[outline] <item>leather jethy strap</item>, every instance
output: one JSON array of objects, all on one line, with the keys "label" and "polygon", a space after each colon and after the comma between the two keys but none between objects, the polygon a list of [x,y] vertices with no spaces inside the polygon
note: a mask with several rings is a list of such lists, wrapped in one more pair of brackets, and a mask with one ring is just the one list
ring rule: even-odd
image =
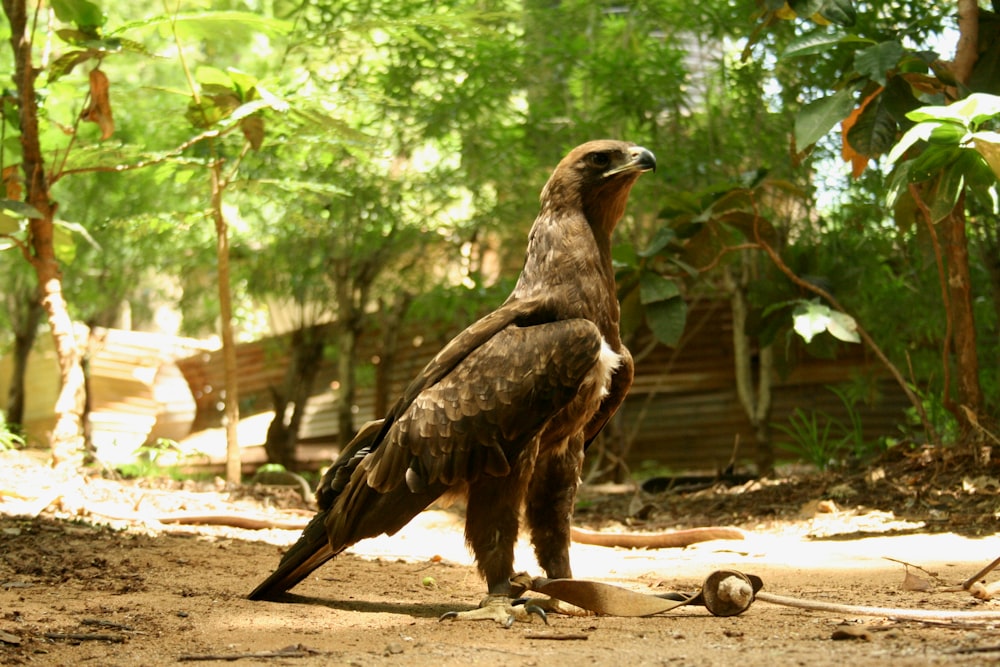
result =
[{"label": "leather jethy strap", "polygon": [[530,590],[568,603],[597,614],[628,617],[641,617],[659,614],[687,605],[703,605],[715,616],[733,616],[741,613],[750,607],[755,595],[763,586],[762,580],[754,575],[747,575],[734,570],[720,570],[710,574],[699,591],[690,594],[673,592],[657,595],[644,594],[610,584],[585,580],[533,578],[525,574],[516,575],[511,581],[516,596]]}]

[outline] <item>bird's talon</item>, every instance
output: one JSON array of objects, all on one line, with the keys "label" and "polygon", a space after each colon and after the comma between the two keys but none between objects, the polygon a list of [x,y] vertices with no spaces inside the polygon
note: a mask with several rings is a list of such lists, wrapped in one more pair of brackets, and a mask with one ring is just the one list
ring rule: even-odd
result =
[{"label": "bird's talon", "polygon": [[547,626],[549,624],[546,611],[540,606],[532,602],[526,602],[524,605],[525,612],[530,615],[532,614],[537,615]]},{"label": "bird's talon", "polygon": [[479,608],[468,610],[446,612],[439,617],[439,621],[466,621],[491,620],[506,628],[512,627],[516,621],[531,622],[532,615],[538,616],[544,622],[548,624],[546,612],[537,604],[536,599],[531,599],[516,601],[510,599],[505,596],[492,595],[484,599]]}]

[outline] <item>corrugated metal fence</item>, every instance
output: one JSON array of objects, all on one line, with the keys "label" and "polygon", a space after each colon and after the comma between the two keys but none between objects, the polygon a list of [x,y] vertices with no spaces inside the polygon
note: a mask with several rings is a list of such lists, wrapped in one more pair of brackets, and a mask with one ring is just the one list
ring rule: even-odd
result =
[{"label": "corrugated metal fence", "polygon": [[[635,383],[617,419],[621,431],[631,436],[626,459],[631,466],[647,460],[671,469],[702,470],[725,466],[732,453],[735,439],[740,438],[739,459],[754,461],[754,436],[735,391],[732,321],[727,301],[713,301],[693,305],[687,321],[700,323],[696,334],[688,336],[677,350],[658,345],[641,357],[637,351],[646,347],[641,340],[630,345],[638,358]],[[772,423],[784,423],[797,407],[806,412],[822,411],[847,423],[847,409],[827,386],[854,382],[865,386],[870,401],[857,406],[868,440],[895,433],[908,403],[899,388],[886,379],[887,373],[867,357],[862,345],[840,344],[836,359],[816,359],[803,354],[801,341],[791,340],[786,349],[799,360],[789,371],[774,377]],[[240,432],[248,468],[263,462],[262,444],[268,419],[264,413],[272,409],[269,386],[281,387],[288,358],[287,337],[240,345],[237,351],[241,418],[259,415],[258,427]],[[336,452],[336,364],[328,359],[321,367],[300,435],[301,441],[297,456],[307,469],[325,465]],[[176,362],[191,387],[197,407],[194,431],[218,428],[222,413],[220,394],[223,376],[221,352],[201,354]],[[391,383],[391,401],[450,337],[464,326],[465,322],[431,332],[410,324],[398,354]],[[354,409],[356,428],[373,417],[374,396],[369,361],[378,357],[377,334],[362,339],[357,357],[365,361]],[[775,431],[776,441],[784,437]]]}]

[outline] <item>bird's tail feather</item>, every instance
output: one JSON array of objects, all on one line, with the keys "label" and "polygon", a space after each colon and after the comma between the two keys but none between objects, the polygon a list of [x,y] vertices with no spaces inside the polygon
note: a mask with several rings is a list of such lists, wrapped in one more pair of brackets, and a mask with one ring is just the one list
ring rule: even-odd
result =
[{"label": "bird's tail feather", "polygon": [[325,525],[327,511],[322,511],[316,514],[304,530],[298,541],[285,553],[275,571],[249,594],[248,598],[252,600],[273,600],[303,580],[313,571],[336,555],[328,540]]}]

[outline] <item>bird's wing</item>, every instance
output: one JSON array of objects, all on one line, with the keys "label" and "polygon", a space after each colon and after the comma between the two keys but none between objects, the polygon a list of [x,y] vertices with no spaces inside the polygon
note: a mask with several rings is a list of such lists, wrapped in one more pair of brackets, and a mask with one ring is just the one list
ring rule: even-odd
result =
[{"label": "bird's wing", "polygon": [[431,485],[449,486],[477,479],[480,475],[501,476],[508,474],[518,455],[539,434],[544,426],[574,399],[600,359],[603,340],[598,328],[589,320],[573,319],[524,326],[508,325],[471,350],[434,382],[423,387],[388,429],[383,440],[367,464],[367,485],[384,493],[404,483],[415,493]]},{"label": "bird's wing", "polygon": [[318,506],[322,510],[331,508],[339,495],[344,490],[362,461],[381,446],[391,428],[399,417],[425,389],[432,386],[464,360],[468,355],[506,327],[515,322],[530,322],[541,309],[534,303],[523,301],[504,305],[472,324],[452,339],[424,368],[411,382],[383,419],[366,423],[326,471],[317,488],[316,494]]}]

